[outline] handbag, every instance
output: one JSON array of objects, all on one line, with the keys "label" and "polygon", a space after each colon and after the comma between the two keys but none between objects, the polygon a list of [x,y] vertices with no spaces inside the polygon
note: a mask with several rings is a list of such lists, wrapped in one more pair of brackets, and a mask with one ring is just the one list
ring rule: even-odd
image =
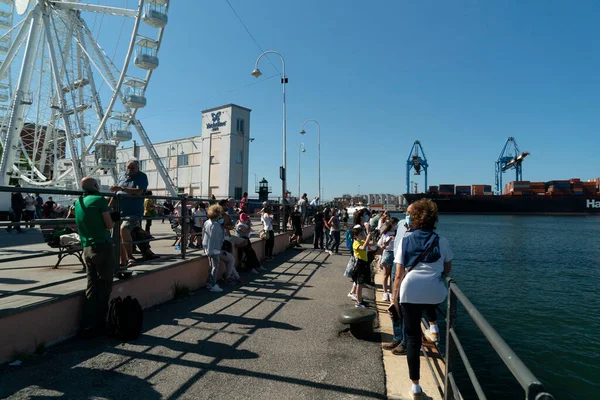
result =
[{"label": "handbag", "polygon": [[265,229],[261,229],[259,232],[259,238],[262,239],[266,239],[267,235],[267,233]]},{"label": "handbag", "polygon": [[233,251],[233,246],[231,242],[227,240],[224,240],[223,243],[222,247],[222,251],[229,252],[227,253],[232,253]]},{"label": "handbag", "polygon": [[344,277],[351,278],[355,274],[357,266],[358,266],[358,262],[355,256],[353,255],[352,254],[348,262],[344,273]]}]

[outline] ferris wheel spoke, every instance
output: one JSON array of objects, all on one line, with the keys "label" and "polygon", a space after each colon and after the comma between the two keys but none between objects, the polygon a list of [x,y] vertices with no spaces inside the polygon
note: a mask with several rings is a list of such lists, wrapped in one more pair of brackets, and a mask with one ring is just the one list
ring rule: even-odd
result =
[{"label": "ferris wheel spoke", "polygon": [[[24,42],[25,38],[29,32],[29,28],[32,22],[32,18],[36,9],[34,8],[28,12],[28,13],[21,22],[20,21],[21,26],[5,57],[0,66],[0,80],[5,78],[14,59],[19,50]],[[3,37],[9,33],[7,32]]]},{"label": "ferris wheel spoke", "polygon": [[12,109],[6,131],[6,137],[4,143],[2,156],[0,160],[0,171],[9,171],[9,166],[13,164],[16,158],[19,141],[24,119],[25,108],[22,102],[24,93],[28,92],[31,78],[33,71],[34,55],[36,51],[35,45],[41,30],[42,22],[42,13],[39,4],[32,9],[32,19],[29,28],[29,33],[21,67],[20,75],[17,84],[16,89],[11,100],[12,105]]},{"label": "ferris wheel spoke", "polygon": [[51,1],[48,3],[55,8],[61,10],[72,10],[93,12],[112,15],[116,16],[125,17],[136,18],[138,14],[138,10],[134,10],[125,8],[120,8],[105,6],[96,5],[92,4],[71,2],[55,1]]},{"label": "ferris wheel spoke", "polygon": [[60,74],[61,69],[59,66],[57,57],[55,51],[54,38],[52,33],[57,34],[55,26],[51,25],[49,15],[45,13],[42,14],[43,20],[43,24],[48,44],[52,73],[54,80],[55,87],[59,102],[58,106],[60,110],[60,114],[64,124],[67,144],[73,163],[73,170],[76,182],[79,182],[82,178],[82,170],[79,159],[77,157],[77,152],[74,144],[70,121],[65,109],[66,102],[63,92],[62,76]]}]

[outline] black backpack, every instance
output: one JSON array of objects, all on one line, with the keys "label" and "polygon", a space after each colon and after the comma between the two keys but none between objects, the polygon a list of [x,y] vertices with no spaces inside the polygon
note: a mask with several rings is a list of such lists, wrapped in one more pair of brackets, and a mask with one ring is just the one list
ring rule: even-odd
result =
[{"label": "black backpack", "polygon": [[121,297],[117,297],[110,301],[108,318],[110,331],[115,337],[124,342],[132,341],[137,339],[141,333],[143,320],[143,310],[138,300],[128,295],[125,299],[121,299]]}]

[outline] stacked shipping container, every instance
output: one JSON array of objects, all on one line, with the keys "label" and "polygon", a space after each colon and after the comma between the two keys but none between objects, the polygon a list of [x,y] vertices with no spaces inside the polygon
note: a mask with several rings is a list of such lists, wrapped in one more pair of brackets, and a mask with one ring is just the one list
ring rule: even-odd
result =
[{"label": "stacked shipping container", "polygon": [[580,180],[579,178],[572,178],[570,181],[571,186],[573,195],[582,196],[583,194],[583,184]]},{"label": "stacked shipping container", "polygon": [[546,186],[545,182],[531,182],[530,185],[530,190],[533,195],[545,195],[546,190]]},{"label": "stacked shipping container", "polygon": [[466,195],[470,196],[471,194],[471,186],[456,186],[456,195]]},{"label": "stacked shipping container", "polygon": [[508,183],[505,188],[505,194],[510,194],[515,196],[528,195],[532,195],[531,188],[531,181],[514,181]]},{"label": "stacked shipping container", "polygon": [[[592,179],[586,182],[582,182],[579,178],[573,178],[569,180],[555,180],[547,182],[515,181],[507,183],[504,187],[504,194],[515,196],[541,196],[545,195],[556,196],[563,196],[574,195],[579,196],[588,195],[596,195],[600,189],[600,178]],[[474,185],[470,186],[464,185],[442,184],[438,186],[429,186],[428,192],[432,194],[436,194],[444,196],[470,196],[493,195],[492,189],[492,185]]]},{"label": "stacked shipping container", "polygon": [[455,185],[453,184],[443,184],[439,185],[439,194],[442,195],[454,195],[455,193]]},{"label": "stacked shipping container", "polygon": [[556,180],[547,182],[547,195],[559,196],[570,195],[572,194],[571,187],[571,182],[568,180]]},{"label": "stacked shipping container", "polygon": [[492,195],[492,186],[490,185],[472,185],[472,194],[475,195]]},{"label": "stacked shipping container", "polygon": [[583,195],[588,195],[586,196],[592,195],[596,193],[598,188],[598,182],[595,181],[597,180],[591,180],[587,182],[582,182]]}]

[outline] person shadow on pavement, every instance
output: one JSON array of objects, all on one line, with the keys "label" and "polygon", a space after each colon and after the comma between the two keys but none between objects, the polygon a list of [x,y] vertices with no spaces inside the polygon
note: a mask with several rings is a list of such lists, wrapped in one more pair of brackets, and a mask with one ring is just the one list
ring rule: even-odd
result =
[{"label": "person shadow on pavement", "polygon": [[[74,400],[98,398],[117,400],[128,400],[132,399],[157,400],[162,398],[161,394],[154,389],[152,384],[143,379],[130,375],[111,370],[103,370],[92,368],[76,367],[62,372],[68,375],[68,379],[54,379],[56,375],[48,371],[38,374],[30,375],[26,378],[14,383],[13,387],[0,390],[0,396],[4,397],[6,389],[13,393],[11,397],[37,400],[58,398],[64,400]],[[19,390],[17,387],[24,388]]]}]

